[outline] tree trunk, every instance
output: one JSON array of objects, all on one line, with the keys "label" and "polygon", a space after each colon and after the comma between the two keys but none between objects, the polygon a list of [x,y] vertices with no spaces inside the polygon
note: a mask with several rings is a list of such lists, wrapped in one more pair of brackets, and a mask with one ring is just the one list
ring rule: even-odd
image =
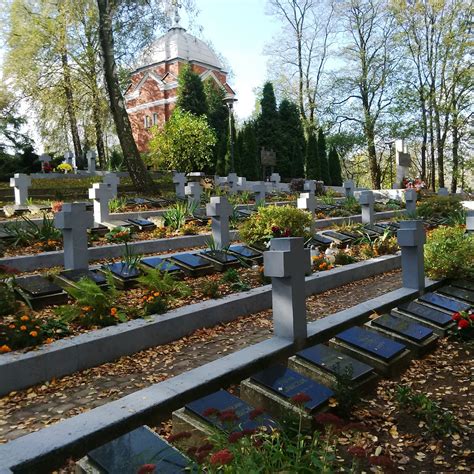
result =
[{"label": "tree trunk", "polygon": [[101,168],[103,171],[105,168],[106,162],[104,141],[103,138],[103,131],[101,117],[100,104],[100,100],[97,88],[93,86],[92,93],[93,101],[92,112],[94,124],[96,139],[96,146],[98,157],[98,161]]},{"label": "tree trunk", "polygon": [[427,150],[428,130],[427,117],[426,102],[423,90],[420,90],[420,100],[422,116],[421,125],[422,123],[422,133],[421,156],[421,180],[426,182],[426,168]]},{"label": "tree trunk", "polygon": [[429,129],[430,151],[431,177],[431,188],[434,192],[436,189],[436,164],[435,157],[434,138],[433,115],[433,108],[431,99],[430,99],[429,122]]},{"label": "tree trunk", "polygon": [[438,175],[438,187],[440,188],[445,187],[444,178],[444,145],[443,140],[441,134],[441,127],[439,109],[435,103],[435,118],[436,140],[437,155]]},{"label": "tree trunk", "polygon": [[154,183],[140,155],[133,136],[130,121],[124,105],[124,100],[119,83],[115,59],[114,42],[112,26],[112,5],[110,0],[97,0],[99,15],[99,35],[101,47],[105,80],[109,96],[111,109],[117,133],[123,153],[126,165],[135,188],[141,192],[153,192],[154,188]]},{"label": "tree trunk", "polygon": [[78,129],[73,92],[71,81],[71,77],[67,54],[64,50],[61,54],[61,59],[64,85],[64,89],[66,100],[66,107],[70,125],[70,129],[74,148],[74,152],[76,159],[76,164],[83,160],[82,153],[82,149]]},{"label": "tree trunk", "polygon": [[459,171],[459,143],[460,139],[459,134],[459,130],[457,120],[457,115],[456,106],[457,105],[453,104],[453,112],[451,132],[452,134],[452,160],[453,164],[452,173],[451,189],[451,193],[455,194],[457,190]]}]

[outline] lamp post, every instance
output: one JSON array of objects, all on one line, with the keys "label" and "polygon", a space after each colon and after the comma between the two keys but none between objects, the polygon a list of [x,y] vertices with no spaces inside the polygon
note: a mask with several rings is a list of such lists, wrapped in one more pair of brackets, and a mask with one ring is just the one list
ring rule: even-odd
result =
[{"label": "lamp post", "polygon": [[237,100],[233,94],[226,94],[223,100],[227,107],[229,112],[229,135],[230,143],[231,165],[231,172],[233,173],[235,172],[234,153],[233,127],[233,105]]},{"label": "lamp post", "polygon": [[393,189],[393,165],[392,161],[393,157],[392,154],[393,146],[395,142],[394,140],[388,140],[384,143],[389,147],[389,155],[390,175],[390,188]]}]

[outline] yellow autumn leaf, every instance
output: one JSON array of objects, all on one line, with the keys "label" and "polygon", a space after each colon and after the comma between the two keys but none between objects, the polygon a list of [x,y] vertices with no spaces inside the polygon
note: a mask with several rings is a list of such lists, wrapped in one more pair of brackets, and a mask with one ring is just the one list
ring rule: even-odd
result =
[{"label": "yellow autumn leaf", "polygon": [[399,435],[398,431],[397,430],[397,426],[393,424],[389,431],[389,432],[393,439],[398,439]]}]

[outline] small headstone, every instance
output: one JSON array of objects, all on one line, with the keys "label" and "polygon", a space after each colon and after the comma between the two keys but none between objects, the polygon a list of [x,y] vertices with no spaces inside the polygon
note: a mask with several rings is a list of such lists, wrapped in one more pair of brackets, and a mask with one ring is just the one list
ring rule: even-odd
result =
[{"label": "small headstone", "polygon": [[343,185],[346,199],[347,198],[354,197],[354,184],[353,180],[348,180],[343,183]]},{"label": "small headstone", "polygon": [[187,182],[186,175],[187,174],[183,173],[174,172],[173,175],[173,184],[175,185],[175,189],[176,195],[179,199],[184,199],[185,197],[185,187]]},{"label": "small headstone", "polygon": [[92,188],[89,189],[89,198],[93,200],[93,205],[94,221],[96,225],[103,224],[109,220],[109,201],[112,196],[112,191],[110,187],[107,183],[94,183]]},{"label": "small headstone", "polygon": [[270,177],[270,182],[273,184],[274,188],[278,190],[281,180],[279,173],[272,173]]},{"label": "small headstone", "polygon": [[16,283],[17,289],[28,301],[32,308],[36,310],[46,306],[57,304],[63,304],[67,302],[68,297],[66,291],[65,293],[59,285],[40,275],[28,275],[30,276],[16,278]]},{"label": "small headstone", "polygon": [[85,269],[79,270],[66,270],[60,273],[59,275],[63,281],[71,282],[75,283],[79,282],[82,278],[87,278],[95,282],[98,286],[106,285],[107,281],[104,275],[97,271]]},{"label": "small headstone", "polygon": [[271,240],[270,250],[264,253],[264,275],[272,278],[272,301],[274,328],[274,336],[292,339],[298,343],[306,339],[307,335],[307,328],[305,298],[305,275],[311,271],[310,250],[304,248],[303,238],[279,238]]},{"label": "small headstone", "polygon": [[427,293],[419,297],[420,301],[436,306],[449,311],[456,312],[465,311],[471,308],[470,304],[462,302],[440,295],[436,293]]},{"label": "small headstone", "polygon": [[346,244],[350,243],[353,239],[352,239],[346,235],[343,234],[335,231],[325,231],[324,230],[323,235],[328,237],[332,239],[334,241],[339,244]]},{"label": "small headstone", "polygon": [[222,196],[212,196],[210,202],[206,206],[206,212],[207,216],[211,217],[211,221],[212,235],[215,243],[218,249],[222,249],[228,246],[230,243],[229,219],[233,213],[233,208],[229,203],[226,197]]},{"label": "small headstone", "polygon": [[227,178],[227,182],[230,194],[234,194],[237,190],[237,184],[238,178],[236,173],[229,173],[229,174]]},{"label": "small headstone", "polygon": [[174,262],[188,274],[192,276],[197,276],[209,274],[214,272],[214,268],[212,264],[206,259],[200,256],[194,254],[188,253],[174,255],[169,259]]},{"label": "small headstone", "polygon": [[141,263],[151,268],[157,269],[158,268],[164,272],[173,273],[181,271],[181,268],[174,264],[160,257],[146,257],[141,260]]},{"label": "small headstone", "polygon": [[238,177],[237,183],[240,190],[242,191],[246,191],[247,187],[247,181],[245,177]]},{"label": "small headstone", "polygon": [[438,193],[439,196],[449,196],[449,192],[447,188],[443,187],[441,188],[439,188]]},{"label": "small headstone", "polygon": [[466,289],[472,291],[474,291],[474,281],[464,280],[456,280],[452,282],[452,285],[457,287],[460,288]]},{"label": "small headstone", "polygon": [[188,198],[188,200],[192,203],[197,206],[200,206],[201,202],[202,188],[199,182],[191,182],[186,186],[185,187],[185,193]]},{"label": "small headstone", "polygon": [[253,191],[255,194],[255,198],[256,204],[264,205],[265,204],[266,194],[266,187],[264,183],[263,182],[259,182],[253,186]]},{"label": "small headstone", "polygon": [[417,192],[415,189],[407,189],[405,192],[405,197],[406,209],[407,213],[412,214],[416,213]]},{"label": "small headstone", "polygon": [[76,169],[76,159],[74,155],[71,151],[68,151],[64,153],[64,163],[68,164],[74,169]]},{"label": "small headstone", "polygon": [[104,176],[103,181],[103,183],[107,184],[110,189],[110,199],[112,199],[117,198],[118,194],[118,186],[120,183],[120,179],[117,175],[116,173],[108,173]]},{"label": "small headstone", "polygon": [[400,228],[397,232],[397,236],[398,244],[401,248],[402,260],[402,279],[404,287],[421,291],[425,286],[424,261],[424,245],[426,241],[425,229],[421,221],[414,220],[412,221],[401,221]]},{"label": "small headstone", "polygon": [[307,192],[315,194],[316,192],[316,187],[317,189],[316,182],[313,180],[306,180],[304,184],[304,190]]},{"label": "small headstone", "polygon": [[89,150],[86,155],[87,161],[88,172],[91,173],[95,173],[96,171],[96,152],[92,150]]},{"label": "small headstone", "polygon": [[61,229],[63,233],[64,251],[64,268],[68,270],[80,270],[87,269],[89,263],[88,240],[87,229],[93,227],[94,220],[91,212],[86,210],[87,203],[64,203],[61,211],[55,215],[54,223],[57,228]]},{"label": "small headstone", "polygon": [[372,326],[379,327],[403,336],[418,343],[422,342],[433,335],[433,331],[419,324],[399,318],[393,315],[386,314],[372,320],[371,319]]},{"label": "small headstone", "polygon": [[15,205],[19,206],[23,206],[27,204],[28,198],[28,189],[31,185],[31,178],[28,174],[16,173],[13,178],[10,178],[10,187],[14,187]]},{"label": "small headstone", "polygon": [[260,252],[244,245],[233,245],[229,247],[229,251],[237,255],[242,259],[250,261],[254,263],[260,263],[263,259],[263,254]]},{"label": "small headstone", "polygon": [[375,202],[374,195],[372,191],[363,191],[360,195],[359,201],[361,206],[362,214],[362,224],[373,224],[375,220],[374,204]]}]

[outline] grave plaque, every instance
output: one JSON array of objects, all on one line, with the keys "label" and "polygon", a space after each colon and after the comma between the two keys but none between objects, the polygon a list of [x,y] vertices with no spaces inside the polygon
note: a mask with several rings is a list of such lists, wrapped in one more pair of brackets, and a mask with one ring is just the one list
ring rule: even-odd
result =
[{"label": "grave plaque", "polygon": [[349,243],[353,240],[347,236],[335,231],[326,231],[322,234],[332,239],[340,242],[343,244]]},{"label": "grave plaque", "polygon": [[115,263],[109,264],[104,267],[108,268],[112,273],[112,274],[118,277],[123,280],[131,280],[136,278],[140,275],[140,271],[136,268],[130,266],[123,262],[117,262]]},{"label": "grave plaque", "polygon": [[128,221],[140,230],[149,230],[155,228],[156,226],[154,223],[145,219],[141,219],[139,218],[135,219],[131,218],[133,219],[128,219]]},{"label": "grave plaque", "polygon": [[28,294],[34,297],[47,296],[63,292],[62,288],[55,283],[51,281],[46,278],[39,275],[34,275],[23,278],[19,278],[15,280],[19,288],[24,291]]},{"label": "grave plaque", "polygon": [[433,335],[433,331],[419,324],[408,321],[392,315],[385,314],[371,321],[373,327],[378,327],[384,330],[392,332],[418,343],[422,342]]},{"label": "grave plaque", "polygon": [[328,402],[328,399],[334,395],[334,392],[325,386],[318,383],[296,372],[281,365],[275,365],[250,377],[251,381],[255,382],[283,397],[288,399],[300,393],[304,393],[312,399],[305,403],[304,407],[310,411],[312,411]]},{"label": "grave plaque", "polygon": [[445,297],[436,293],[426,293],[419,298],[420,301],[437,306],[446,310],[454,312],[464,311],[470,308],[472,306],[467,303],[456,301],[452,299]]},{"label": "grave plaque", "polygon": [[386,362],[390,361],[402,353],[406,350],[406,346],[400,343],[391,340],[385,337],[370,331],[355,326],[336,335],[335,338],[363,351],[367,352],[376,357],[381,359]]},{"label": "grave plaque", "polygon": [[224,251],[220,251],[208,250],[210,251],[206,251],[202,252],[202,254],[211,258],[218,261],[219,262],[224,264],[229,263],[238,263],[238,258],[235,256],[228,253]]},{"label": "grave plaque", "polygon": [[246,209],[238,209],[237,212],[239,214],[242,216],[247,218],[254,214],[255,212],[254,210]]},{"label": "grave plaque", "polygon": [[448,285],[437,290],[438,292],[448,296],[454,297],[465,301],[471,304],[474,304],[474,291],[468,290],[469,289],[458,288],[452,285]]},{"label": "grave plaque", "polygon": [[79,282],[83,278],[87,278],[93,281],[98,285],[106,285],[106,278],[101,274],[95,271],[79,269],[77,270],[67,270],[60,273],[60,276],[64,277],[67,280],[74,282]]},{"label": "grave plaque", "polygon": [[315,246],[329,246],[332,242],[333,244],[333,240],[328,238],[323,235],[319,234],[315,234],[315,235],[304,243],[306,247],[314,245]]},{"label": "grave plaque", "polygon": [[230,247],[229,246],[229,250],[238,255],[245,258],[249,259],[253,259],[257,258],[262,257],[261,253],[249,247],[242,245],[234,245]]},{"label": "grave plaque", "polygon": [[364,227],[364,229],[369,230],[376,233],[376,234],[383,235],[386,229],[378,225],[368,224],[367,223]]},{"label": "grave plaque", "polygon": [[408,302],[410,303],[405,303],[398,306],[398,309],[408,314],[413,314],[413,315],[430,322],[434,323],[439,326],[444,327],[448,326],[452,321],[451,316],[445,312],[439,311],[428,306],[414,302]]},{"label": "grave plaque", "polygon": [[156,466],[153,472],[163,474],[169,474],[189,472],[190,461],[175,448],[170,445],[147,427],[142,426],[100,447],[93,450],[88,453],[88,458],[104,472],[112,474],[136,474],[144,464],[153,464]]},{"label": "grave plaque", "polygon": [[[253,419],[252,414],[255,408],[238,398],[224,390],[219,391],[185,405],[185,409],[193,413],[215,427],[226,432],[241,431],[247,429],[252,430],[260,427],[275,428],[279,425],[264,413]],[[237,419],[230,421],[222,420],[221,413],[235,413]]]},{"label": "grave plaque", "polygon": [[474,291],[474,281],[462,280],[458,280],[451,283],[454,286],[459,288],[463,288],[467,290]]},{"label": "grave plaque", "polygon": [[178,266],[162,258],[158,257],[149,257],[141,259],[141,262],[147,266],[155,269],[159,267],[161,271],[166,272],[176,272],[182,270]]},{"label": "grave plaque", "polygon": [[209,261],[195,254],[186,253],[184,254],[175,255],[171,258],[179,263],[181,263],[185,266],[195,269],[197,269],[209,266]]},{"label": "grave plaque", "polygon": [[297,353],[297,356],[323,369],[333,376],[346,373],[347,370],[352,370],[351,381],[356,382],[374,372],[374,369],[370,366],[323,344],[318,344],[318,345],[305,349]]}]

